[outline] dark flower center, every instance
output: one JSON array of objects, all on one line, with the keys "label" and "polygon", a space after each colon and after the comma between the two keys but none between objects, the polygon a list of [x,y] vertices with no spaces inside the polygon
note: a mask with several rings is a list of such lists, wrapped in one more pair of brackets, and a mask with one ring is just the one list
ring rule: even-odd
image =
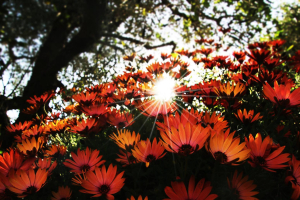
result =
[{"label": "dark flower center", "polygon": [[290,99],[282,99],[278,100],[275,96],[274,98],[275,100],[278,104],[279,105],[283,107],[288,107],[290,104]]},{"label": "dark flower center", "polygon": [[258,156],[257,158],[256,156],[255,162],[261,166],[265,165],[266,162],[265,159],[260,156]]},{"label": "dark flower center", "polygon": [[185,156],[189,155],[190,154],[194,151],[193,147],[189,144],[186,144],[182,145],[179,149],[179,154],[181,154]]},{"label": "dark flower center", "polygon": [[110,187],[107,185],[103,185],[99,188],[99,192],[102,194],[106,194],[110,191]]},{"label": "dark flower center", "polygon": [[38,190],[37,189],[35,186],[32,186],[28,187],[25,193],[30,194],[34,193]]},{"label": "dark flower center", "polygon": [[90,171],[90,166],[88,165],[84,165],[80,167],[80,170],[84,172],[88,171],[89,169]]},{"label": "dark flower center", "polygon": [[157,159],[156,158],[154,155],[151,154],[147,156],[146,159],[147,162],[151,162]]},{"label": "dark flower center", "polygon": [[125,127],[126,126],[125,122],[120,122],[119,124],[118,122],[118,127],[121,128]]},{"label": "dark flower center", "polygon": [[217,151],[219,152],[215,152],[214,155],[215,159],[221,163],[226,163],[227,161],[227,157],[223,152]]},{"label": "dark flower center", "polygon": [[132,155],[131,154],[128,158],[128,162],[130,163],[134,163],[136,160],[136,158]]}]

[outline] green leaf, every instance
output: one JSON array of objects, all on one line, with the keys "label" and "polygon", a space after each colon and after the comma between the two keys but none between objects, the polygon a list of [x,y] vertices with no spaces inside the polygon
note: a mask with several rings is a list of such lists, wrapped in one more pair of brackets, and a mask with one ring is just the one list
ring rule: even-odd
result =
[{"label": "green leaf", "polygon": [[291,50],[294,46],[295,45],[291,45],[286,51],[287,51]]}]

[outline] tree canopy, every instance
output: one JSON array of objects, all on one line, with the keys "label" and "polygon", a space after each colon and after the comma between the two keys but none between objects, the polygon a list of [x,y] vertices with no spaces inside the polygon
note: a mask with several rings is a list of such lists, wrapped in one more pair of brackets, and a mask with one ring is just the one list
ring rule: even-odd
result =
[{"label": "tree canopy", "polygon": [[[25,101],[35,95],[40,95],[47,91],[66,87],[62,80],[70,85],[74,84],[80,87],[90,85],[94,81],[106,76],[108,69],[113,70],[121,55],[130,54],[135,51],[137,46],[146,49],[152,49],[170,45],[175,50],[177,42],[171,33],[167,35],[163,32],[167,29],[177,32],[182,36],[182,40],[186,42],[201,38],[216,36],[220,27],[224,31],[231,29],[226,35],[228,45],[246,44],[265,26],[267,21],[271,18],[271,2],[259,0],[244,1],[240,0],[231,0],[210,2],[205,0],[201,1],[186,0],[174,1],[165,0],[155,1],[93,0],[89,1],[79,0],[31,0],[27,1],[17,0],[2,0],[0,12],[1,20],[1,38],[0,77],[2,81],[1,102],[2,122],[9,122],[5,111],[13,109],[24,110],[28,105]],[[19,121],[28,119],[20,112]],[[57,73],[62,73],[59,79]]]}]

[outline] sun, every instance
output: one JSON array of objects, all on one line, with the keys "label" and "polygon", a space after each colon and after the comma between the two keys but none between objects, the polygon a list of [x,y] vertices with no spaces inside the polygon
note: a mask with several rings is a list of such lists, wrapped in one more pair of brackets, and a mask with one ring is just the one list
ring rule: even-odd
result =
[{"label": "sun", "polygon": [[152,93],[155,99],[162,101],[171,101],[174,96],[175,98],[175,85],[176,83],[173,77],[166,73],[164,73],[164,74],[157,78],[156,82],[154,84],[152,91]]}]

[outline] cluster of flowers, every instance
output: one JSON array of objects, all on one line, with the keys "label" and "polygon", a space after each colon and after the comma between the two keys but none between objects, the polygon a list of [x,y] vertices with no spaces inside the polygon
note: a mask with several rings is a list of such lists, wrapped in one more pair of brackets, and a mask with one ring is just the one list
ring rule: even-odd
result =
[{"label": "cluster of flowers", "polygon": [[[269,133],[246,133],[245,129],[253,124],[259,124],[262,119],[272,119],[281,123],[273,129],[280,134],[285,128],[286,120],[299,113],[300,99],[300,88],[293,90],[296,84],[287,71],[281,70],[282,66],[293,66],[287,70],[299,73],[300,69],[300,50],[292,57],[283,57],[282,53],[283,40],[250,44],[247,51],[233,52],[232,56],[211,56],[217,50],[212,47],[204,47],[191,52],[184,50],[177,51],[178,57],[162,53],[160,62],[152,62],[147,67],[147,71],[135,71],[134,66],[126,67],[127,72],[116,77],[112,82],[90,87],[64,100],[76,101],[62,110],[66,117],[62,118],[62,113],[51,113],[48,103],[56,94],[52,91],[39,96],[35,96],[28,100],[29,106],[24,112],[28,114],[38,114],[33,120],[7,126],[7,133],[15,138],[15,144],[0,156],[0,198],[7,199],[17,197],[22,198],[37,192],[44,186],[60,161],[74,174],[72,182],[81,188],[79,192],[91,194],[95,197],[103,196],[108,199],[114,199],[113,195],[119,192],[126,183],[126,168],[143,162],[147,168],[166,156],[168,152],[184,158],[199,151],[205,151],[218,163],[233,166],[239,166],[247,162],[253,167],[259,167],[274,174],[279,170],[289,169],[285,181],[290,182],[293,190],[291,198],[296,200],[300,195],[300,161],[295,158],[299,156],[291,145],[288,151],[279,139],[274,140]],[[174,87],[175,99],[161,100],[155,99],[154,85],[167,74],[174,80],[179,81],[193,72],[189,70],[190,63],[181,60],[180,56],[193,57],[192,62],[197,65],[203,65],[205,69],[221,68],[224,75],[221,80],[207,80],[189,87],[183,84]],[[185,177],[174,177],[171,186],[163,186],[167,199],[199,199],[212,200],[222,196],[211,193],[213,180],[202,179],[196,184],[197,175],[189,176],[188,188],[184,185]],[[114,133],[103,137],[114,142],[119,146],[118,158],[113,160],[100,154],[99,150],[87,147],[83,150],[77,149],[77,153],[71,152],[71,159],[64,159],[67,154],[67,145],[56,139],[71,135],[76,135],[81,138],[93,138],[103,133],[111,127]],[[239,171],[235,170],[233,176],[228,179],[228,188],[241,199],[257,199],[256,185]],[[155,124],[159,134],[152,139],[151,136],[143,140],[143,135],[127,129],[132,126],[140,114],[155,119]],[[67,186],[58,188],[58,192],[52,192],[52,200],[71,199],[72,190]],[[251,109],[247,108],[251,103],[247,96],[264,103],[265,107],[269,103],[273,109],[268,111],[266,116],[254,110],[260,109],[262,105],[253,105]],[[299,133],[293,129],[284,134],[285,139],[299,140]],[[233,122],[227,119],[230,115],[235,116],[238,124],[244,128],[241,132]],[[196,108],[193,103],[196,99],[205,105],[206,111]],[[153,56],[140,57],[139,61],[149,63]],[[212,44],[213,40],[196,40],[197,44]],[[131,63],[135,58],[135,54],[123,58]],[[122,165],[122,171],[114,164],[115,160]],[[133,110],[137,110],[139,114],[135,116]],[[142,195],[137,200],[143,200]],[[296,121],[291,124],[299,125]],[[131,195],[130,200],[136,199]],[[103,160],[102,156],[110,161]],[[181,100],[183,104],[176,103]]]}]

